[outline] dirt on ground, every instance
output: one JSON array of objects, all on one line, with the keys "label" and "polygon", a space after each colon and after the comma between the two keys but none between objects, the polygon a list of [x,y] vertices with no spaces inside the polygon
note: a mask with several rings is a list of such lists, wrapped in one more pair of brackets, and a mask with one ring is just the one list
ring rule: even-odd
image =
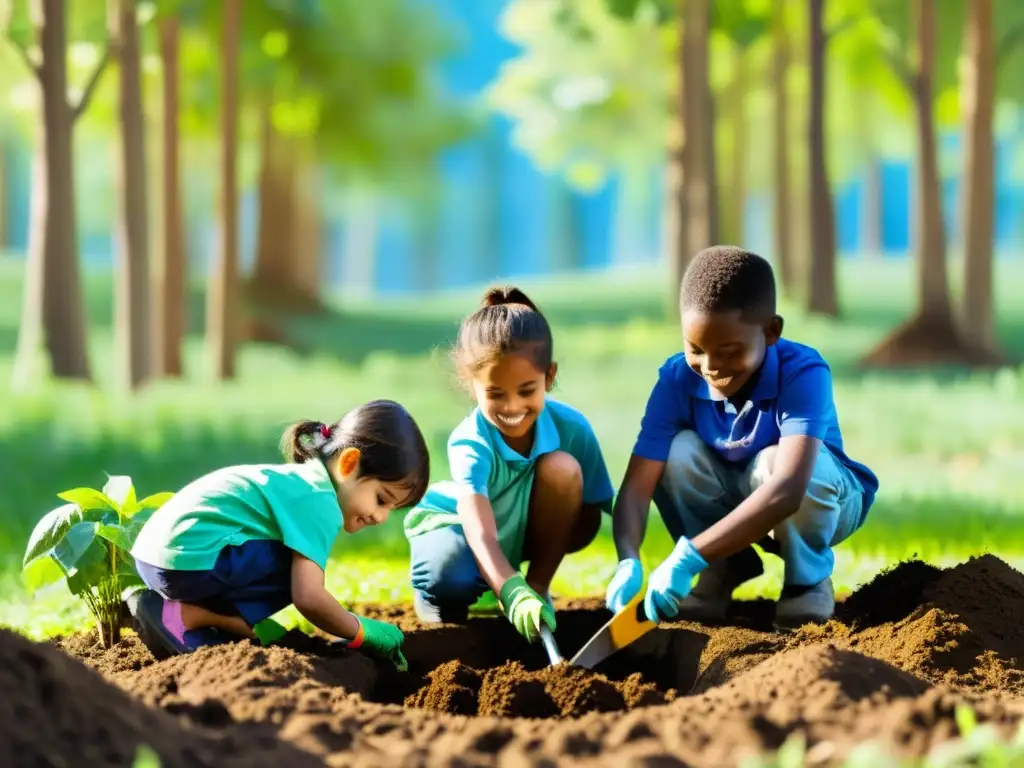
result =
[{"label": "dirt on ground", "polygon": [[[1024,576],[993,556],[984,556],[945,571],[911,561],[879,576],[838,605],[834,621],[789,634],[772,632],[770,602],[737,603],[726,627],[681,623],[662,625],[591,672],[566,665],[550,666],[542,648],[520,639],[504,619],[473,619],[466,625],[421,626],[405,606],[361,606],[362,613],[397,622],[407,634],[408,673],[400,673],[380,661],[293,633],[278,647],[260,648],[247,640],[156,663],[131,633],[115,648],[101,651],[88,633],[41,645],[0,630],[0,765],[130,766],[140,743],[156,751],[165,766],[486,766],[733,766],[745,752],[778,748],[794,731],[807,737],[812,764],[835,764],[857,743],[877,739],[899,755],[920,755],[957,734],[954,716],[959,704],[970,704],[979,718],[1010,734],[1024,718]],[[570,657],[610,616],[595,599],[559,602],[557,640],[563,654]]]}]

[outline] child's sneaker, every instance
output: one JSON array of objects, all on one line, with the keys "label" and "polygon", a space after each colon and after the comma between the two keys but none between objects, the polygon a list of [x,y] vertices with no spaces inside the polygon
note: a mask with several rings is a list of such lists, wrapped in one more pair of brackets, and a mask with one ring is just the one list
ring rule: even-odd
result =
[{"label": "child's sneaker", "polygon": [[832,617],[835,606],[834,590],[831,578],[826,578],[817,584],[807,588],[785,588],[776,606],[774,623],[777,630],[794,630],[808,623],[825,623]]},{"label": "child's sneaker", "polygon": [[214,628],[204,628],[193,630],[186,630],[181,618],[181,603],[165,600],[153,590],[147,589],[133,593],[125,601],[134,619],[139,637],[157,661],[176,655],[189,653],[203,646],[223,644],[237,638]]},{"label": "child's sneaker", "polygon": [[751,546],[727,558],[713,562],[699,575],[697,583],[686,598],[681,601],[676,619],[710,623],[721,622],[725,620],[735,589],[747,581],[762,575],[764,568],[760,556]]}]

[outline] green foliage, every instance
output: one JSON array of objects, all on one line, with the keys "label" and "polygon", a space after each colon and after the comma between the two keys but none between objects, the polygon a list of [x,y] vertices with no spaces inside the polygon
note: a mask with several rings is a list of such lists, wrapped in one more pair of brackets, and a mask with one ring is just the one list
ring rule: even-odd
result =
[{"label": "green foliage", "polygon": [[[245,108],[241,134],[250,141],[256,138],[256,110],[270,101],[275,129],[284,135],[310,141],[320,158],[349,182],[388,183],[405,188],[420,178],[440,149],[468,135],[477,125],[465,109],[447,98],[430,72],[435,61],[453,51],[453,38],[429,6],[412,0],[379,0],[371,4],[350,0],[287,2],[264,0],[243,3],[240,63],[241,92]],[[181,127],[187,134],[214,137],[219,123],[222,19],[223,3],[193,3],[178,1],[160,4],[158,17],[178,12],[182,23],[182,80],[187,98]]]},{"label": "green foliage", "polygon": [[119,634],[122,596],[125,591],[141,585],[130,551],[143,523],[174,494],[160,493],[138,500],[130,478],[126,476],[110,476],[102,491],[85,487],[74,488],[57,495],[67,503],[49,512],[38,522],[29,538],[22,562],[26,587],[30,593],[64,578],[70,593],[85,602],[100,628],[101,639],[108,644],[115,642]]},{"label": "green foliage", "polygon": [[656,7],[649,3],[636,4],[635,13],[624,19],[611,13],[604,0],[579,0],[556,2],[545,0],[516,0],[509,5],[501,21],[503,35],[524,49],[522,54],[504,65],[488,94],[489,104],[515,121],[513,138],[544,170],[563,174],[576,186],[587,191],[601,186],[610,170],[648,165],[662,160],[674,107],[674,68],[675,33],[671,25],[663,25]]}]

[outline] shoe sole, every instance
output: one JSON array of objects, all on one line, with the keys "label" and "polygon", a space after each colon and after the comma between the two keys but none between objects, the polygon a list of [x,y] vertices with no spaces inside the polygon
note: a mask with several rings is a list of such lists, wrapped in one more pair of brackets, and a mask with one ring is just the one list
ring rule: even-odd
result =
[{"label": "shoe sole", "polygon": [[[132,613],[139,637],[158,661],[189,652],[166,628],[162,620],[163,598],[151,590],[147,590],[135,596]],[[128,603],[131,610],[132,604]]]}]

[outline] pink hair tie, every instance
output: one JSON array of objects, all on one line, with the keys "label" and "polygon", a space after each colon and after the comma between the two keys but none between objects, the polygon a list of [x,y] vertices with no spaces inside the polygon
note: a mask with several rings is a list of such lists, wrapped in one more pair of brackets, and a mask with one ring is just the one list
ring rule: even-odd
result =
[{"label": "pink hair tie", "polygon": [[321,435],[326,439],[329,439],[331,435],[331,430],[329,426],[325,424],[322,424],[320,430]]}]

